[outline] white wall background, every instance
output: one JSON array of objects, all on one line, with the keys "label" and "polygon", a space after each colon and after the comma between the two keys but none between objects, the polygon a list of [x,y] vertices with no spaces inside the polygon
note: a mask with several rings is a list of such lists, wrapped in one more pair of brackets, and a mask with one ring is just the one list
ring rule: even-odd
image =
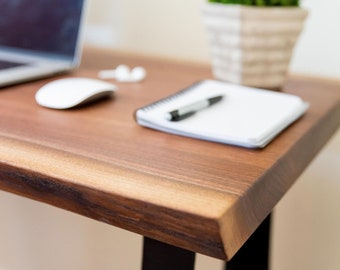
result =
[{"label": "white wall background", "polygon": [[[142,249],[142,241],[140,236],[46,205],[0,191],[0,270],[43,270],[47,269],[86,270],[104,270],[108,269],[123,270],[139,269]],[[290,191],[276,207],[274,220],[272,270],[323,270],[340,270],[340,217],[339,213],[340,201],[340,132],[338,132],[300,178]],[[177,0],[167,1],[147,0],[143,1],[129,0],[91,0],[89,7],[88,21],[86,29],[86,42],[92,45],[130,52],[167,58],[174,58],[186,61],[209,63],[209,51],[200,17],[200,6],[203,0]],[[291,67],[292,72],[340,79],[340,0],[305,0],[302,5],[310,10],[310,14],[295,52]],[[221,269],[221,261],[198,255],[197,269]]]}]

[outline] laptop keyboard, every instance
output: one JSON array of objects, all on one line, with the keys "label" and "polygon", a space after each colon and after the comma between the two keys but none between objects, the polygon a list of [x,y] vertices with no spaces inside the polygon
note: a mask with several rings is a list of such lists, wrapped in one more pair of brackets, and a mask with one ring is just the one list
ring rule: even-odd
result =
[{"label": "laptop keyboard", "polygon": [[26,64],[23,63],[9,62],[9,61],[0,60],[0,70],[11,68],[12,68],[24,65]]}]

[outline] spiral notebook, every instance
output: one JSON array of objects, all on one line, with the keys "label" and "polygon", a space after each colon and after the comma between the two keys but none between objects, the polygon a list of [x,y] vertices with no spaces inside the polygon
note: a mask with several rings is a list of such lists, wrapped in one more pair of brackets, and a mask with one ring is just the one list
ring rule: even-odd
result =
[{"label": "spiral notebook", "polygon": [[[139,109],[135,110],[135,119],[139,125],[161,131],[174,134],[221,143],[241,146],[251,148],[263,148],[288,126],[302,116],[308,108],[308,103],[304,101],[299,97],[294,95],[232,84],[224,82],[212,80],[205,80],[194,84],[185,89],[165,98]],[[196,101],[209,98],[218,95],[222,95],[223,99],[214,105],[201,110],[189,117],[180,121],[170,121],[164,116],[168,113],[181,107]]]}]

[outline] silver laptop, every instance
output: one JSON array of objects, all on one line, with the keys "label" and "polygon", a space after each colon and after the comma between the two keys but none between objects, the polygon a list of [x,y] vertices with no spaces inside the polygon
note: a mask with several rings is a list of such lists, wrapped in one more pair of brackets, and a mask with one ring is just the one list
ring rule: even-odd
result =
[{"label": "silver laptop", "polygon": [[84,22],[85,4],[86,0],[41,0],[37,1],[27,0],[0,0],[0,87],[43,77],[50,76],[72,70],[79,65],[81,56],[82,36],[82,30]]}]

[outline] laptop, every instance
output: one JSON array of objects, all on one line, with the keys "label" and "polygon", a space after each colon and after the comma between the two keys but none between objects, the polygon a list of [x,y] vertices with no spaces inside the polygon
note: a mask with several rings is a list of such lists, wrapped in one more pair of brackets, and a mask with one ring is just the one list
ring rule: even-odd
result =
[{"label": "laptop", "polygon": [[84,23],[86,0],[38,0],[34,1],[30,0],[0,0],[0,87],[67,72],[75,68],[80,64],[82,44],[82,31]]}]

